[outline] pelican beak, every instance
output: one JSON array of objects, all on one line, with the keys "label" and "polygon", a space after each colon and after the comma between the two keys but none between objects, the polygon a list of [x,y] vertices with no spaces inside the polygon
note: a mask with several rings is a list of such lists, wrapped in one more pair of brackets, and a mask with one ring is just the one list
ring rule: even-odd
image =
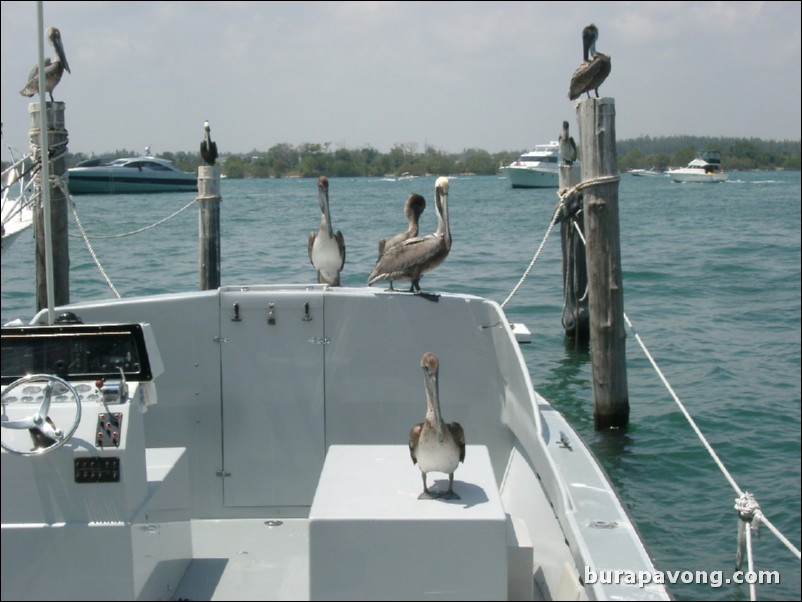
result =
[{"label": "pelican beak", "polygon": [[438,436],[438,440],[443,443],[445,435],[445,430],[441,415],[439,397],[438,374],[427,370],[425,373],[425,385],[428,394],[427,396],[432,402],[432,410],[434,414],[434,427]]},{"label": "pelican beak", "polygon": [[53,40],[53,44],[57,54],[60,62],[68,73],[71,73],[64,51],[60,33],[55,35]]}]

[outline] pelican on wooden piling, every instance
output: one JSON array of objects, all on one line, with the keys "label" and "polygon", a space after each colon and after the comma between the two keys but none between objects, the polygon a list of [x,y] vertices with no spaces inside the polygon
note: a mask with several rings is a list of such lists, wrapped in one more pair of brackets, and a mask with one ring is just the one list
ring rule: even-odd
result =
[{"label": "pelican on wooden piling", "polygon": [[[52,92],[60,81],[65,70],[71,73],[64,51],[60,31],[54,27],[49,27],[46,31],[46,36],[51,43],[56,53],[56,59],[46,58],[44,62],[45,76],[45,90],[49,95],[51,101],[54,101]],[[31,97],[39,91],[39,69],[38,64],[32,69],[29,75],[28,81],[24,88],[20,91],[20,94],[27,97]]]},{"label": "pelican on wooden piling", "polygon": [[449,183],[447,177],[439,177],[435,185],[435,208],[438,220],[438,226],[435,232],[422,237],[418,236],[410,238],[383,251],[368,279],[368,286],[382,280],[411,280],[410,292],[420,292],[420,279],[422,275],[440,265],[446,258],[450,252],[452,241],[449,225],[448,212],[448,195]]},{"label": "pelican on wooden piling", "polygon": [[[453,475],[460,462],[464,462],[465,454],[465,440],[463,428],[458,422],[446,423],[442,417],[439,398],[439,360],[433,352],[426,352],[421,359],[421,366],[424,372],[424,385],[427,402],[427,410],[424,422],[415,425],[411,430],[409,436],[409,446],[412,462],[420,467],[423,483],[423,491],[418,499],[430,499],[434,497],[441,497],[447,499],[461,499],[453,490]],[[449,475],[449,485],[446,493],[433,495],[428,488],[426,479],[429,472],[441,472]]]},{"label": "pelican on wooden piling", "polygon": [[593,23],[584,28],[582,33],[583,45],[583,61],[573,74],[569,88],[569,99],[574,100],[580,97],[585,92],[590,99],[590,90],[594,90],[597,98],[599,97],[598,89],[611,72],[611,57],[596,51],[595,45],[598,38],[598,29]]},{"label": "pelican on wooden piling", "polygon": [[207,119],[204,123],[204,129],[205,131],[204,138],[200,146],[200,154],[206,164],[210,166],[214,165],[218,155],[217,147],[215,142],[211,140],[210,133],[210,125]]},{"label": "pelican on wooden piling", "polygon": [[563,121],[562,127],[562,131],[558,139],[560,152],[563,162],[568,165],[572,165],[577,157],[577,150],[575,142],[569,133],[569,121]]},{"label": "pelican on wooden piling", "polygon": [[[425,198],[419,194],[413,192],[405,202],[404,211],[408,221],[408,227],[406,231],[395,235],[388,239],[381,239],[378,243],[378,253],[377,264],[387,249],[391,248],[398,244],[410,239],[418,236],[419,230],[419,219],[424,210],[426,205]],[[390,280],[390,290],[394,290]]]},{"label": "pelican on wooden piling", "polygon": [[343,235],[340,231],[334,232],[331,222],[329,203],[329,182],[325,176],[320,176],[318,180],[318,197],[321,214],[319,232],[310,232],[308,238],[308,252],[311,263],[317,271],[319,283],[328,284],[334,286],[340,286],[340,273],[345,263],[346,249]]}]

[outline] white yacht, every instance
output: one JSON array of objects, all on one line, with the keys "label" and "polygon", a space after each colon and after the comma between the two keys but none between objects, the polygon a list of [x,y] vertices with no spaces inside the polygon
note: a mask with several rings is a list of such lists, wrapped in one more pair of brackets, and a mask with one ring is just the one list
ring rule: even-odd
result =
[{"label": "white yacht", "polygon": [[552,141],[547,144],[536,145],[534,149],[519,156],[516,160],[500,169],[500,173],[506,176],[512,188],[557,188],[559,184],[559,166],[562,159],[560,154],[558,142]]},{"label": "white yacht", "polygon": [[702,150],[698,154],[685,168],[670,170],[667,172],[672,181],[680,183],[690,182],[691,183],[715,183],[727,181],[727,177],[721,165],[721,156],[720,151],[708,150]]}]

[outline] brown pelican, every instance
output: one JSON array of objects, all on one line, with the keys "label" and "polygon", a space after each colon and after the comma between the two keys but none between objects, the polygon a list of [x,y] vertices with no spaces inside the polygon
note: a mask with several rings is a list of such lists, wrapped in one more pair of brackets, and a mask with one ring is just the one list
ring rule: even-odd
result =
[{"label": "brown pelican", "polygon": [[563,127],[562,132],[558,138],[560,151],[564,163],[571,166],[577,157],[577,149],[574,139],[569,134],[569,121],[563,121]]},{"label": "brown pelican", "polygon": [[200,146],[200,152],[201,156],[207,165],[211,166],[214,165],[218,155],[216,143],[211,140],[210,135],[210,126],[208,121],[204,121],[204,128],[205,132],[204,139]]},{"label": "brown pelican", "polygon": [[[465,445],[464,432],[460,424],[456,422],[447,423],[443,421],[440,408],[438,380],[439,360],[433,352],[426,352],[421,359],[421,366],[424,372],[424,385],[427,402],[427,410],[425,420],[412,428],[409,435],[409,448],[413,464],[418,464],[422,474],[423,492],[418,499],[430,499],[434,497],[443,497],[447,499],[461,499],[453,491],[453,474],[459,463],[465,460]],[[449,475],[449,486],[447,493],[434,496],[428,490],[426,476],[428,472],[441,472]]]},{"label": "brown pelican", "polygon": [[340,231],[334,233],[331,223],[328,192],[329,184],[326,176],[320,176],[318,180],[318,197],[321,213],[319,232],[310,232],[308,239],[308,252],[310,260],[318,274],[318,282],[335,286],[340,286],[340,272],[344,265],[346,253],[344,238]]},{"label": "brown pelican", "polygon": [[[377,264],[386,250],[402,242],[418,236],[419,230],[419,219],[425,208],[426,203],[424,197],[418,194],[414,193],[410,195],[405,203],[404,212],[408,221],[408,227],[406,231],[395,235],[388,239],[380,239],[378,245],[378,253]],[[393,290],[392,281],[390,281],[390,290]]]},{"label": "brown pelican", "polygon": [[611,60],[609,56],[596,51],[595,46],[598,36],[598,28],[592,24],[584,28],[582,33],[583,43],[583,61],[573,74],[569,89],[569,99],[574,100],[580,97],[582,93],[586,93],[590,99],[590,90],[594,90],[597,98],[599,97],[598,89],[611,72]]},{"label": "brown pelican", "polygon": [[368,278],[368,286],[382,280],[411,280],[410,292],[420,292],[419,280],[424,273],[433,269],[442,263],[449,254],[452,242],[448,217],[448,179],[440,176],[435,183],[435,205],[438,221],[438,227],[434,233],[421,237],[413,237],[391,247],[386,247]]},{"label": "brown pelican", "polygon": [[[54,101],[52,92],[60,81],[64,71],[71,72],[63,49],[60,31],[54,27],[49,27],[46,32],[46,36],[50,41],[54,48],[57,56],[54,61],[50,58],[45,59],[45,90],[49,95],[51,101]],[[39,70],[37,64],[30,73],[28,81],[26,85],[20,92],[20,94],[27,97],[31,97],[39,91]]]}]

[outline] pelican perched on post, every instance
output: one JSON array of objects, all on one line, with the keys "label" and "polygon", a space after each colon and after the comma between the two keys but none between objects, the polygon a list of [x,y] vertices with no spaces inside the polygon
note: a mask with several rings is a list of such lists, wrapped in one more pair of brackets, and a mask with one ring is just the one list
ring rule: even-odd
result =
[{"label": "pelican perched on post", "polygon": [[418,236],[410,238],[391,247],[386,247],[368,278],[368,286],[382,280],[411,280],[410,292],[420,292],[420,279],[424,273],[433,269],[441,264],[449,254],[452,241],[448,217],[448,177],[439,177],[435,185],[435,209],[437,214],[438,226],[435,232],[422,237]]},{"label": "pelican perched on post", "polygon": [[[386,250],[391,248],[400,243],[418,236],[419,230],[419,219],[425,208],[426,204],[424,197],[419,194],[412,193],[405,202],[404,211],[408,221],[408,227],[406,231],[395,235],[388,239],[381,239],[378,243],[378,253],[377,264]],[[390,281],[390,290],[393,290],[392,281]]]},{"label": "pelican perched on post", "polygon": [[340,286],[340,273],[345,263],[346,249],[343,235],[340,231],[334,232],[332,227],[329,206],[329,197],[328,193],[329,187],[328,179],[324,176],[320,176],[318,180],[318,197],[321,214],[319,232],[310,232],[308,239],[308,252],[311,263],[317,271],[319,283],[328,284],[334,286]]},{"label": "pelican perched on post", "polygon": [[598,36],[598,29],[593,23],[583,29],[582,37],[583,41],[583,61],[573,74],[569,89],[569,99],[574,100],[580,97],[582,93],[586,93],[590,99],[590,90],[594,90],[597,98],[599,97],[598,89],[611,72],[611,60],[609,56],[596,51],[595,46]]},{"label": "pelican perched on post", "polygon": [[[409,435],[409,446],[412,463],[418,465],[422,474],[423,492],[418,499],[430,499],[434,497],[443,497],[447,499],[461,499],[453,491],[453,475],[459,463],[465,460],[465,441],[463,427],[457,422],[447,423],[443,420],[440,407],[438,378],[439,372],[439,360],[433,352],[426,352],[421,359],[421,366],[424,372],[424,385],[427,402],[427,410],[425,420],[412,428]],[[446,493],[433,496],[428,489],[426,480],[428,472],[441,472],[449,475],[449,487]]]},{"label": "pelican perched on post", "polygon": [[[45,90],[49,95],[51,101],[54,101],[52,92],[61,80],[64,71],[71,72],[64,52],[60,31],[54,27],[49,27],[46,31],[46,36],[50,41],[53,46],[56,53],[56,59],[46,58],[44,63],[45,75]],[[27,97],[31,97],[39,91],[39,69],[38,64],[32,69],[29,75],[28,81],[24,88],[20,91],[20,94]]]},{"label": "pelican perched on post", "polygon": [[568,165],[572,165],[577,157],[577,150],[575,142],[569,133],[569,121],[563,121],[562,127],[562,131],[558,139],[560,152],[563,162]]},{"label": "pelican perched on post", "polygon": [[210,139],[210,126],[208,120],[204,122],[205,135],[200,147],[200,154],[206,164],[210,166],[214,165],[218,155],[217,147],[215,142]]}]

